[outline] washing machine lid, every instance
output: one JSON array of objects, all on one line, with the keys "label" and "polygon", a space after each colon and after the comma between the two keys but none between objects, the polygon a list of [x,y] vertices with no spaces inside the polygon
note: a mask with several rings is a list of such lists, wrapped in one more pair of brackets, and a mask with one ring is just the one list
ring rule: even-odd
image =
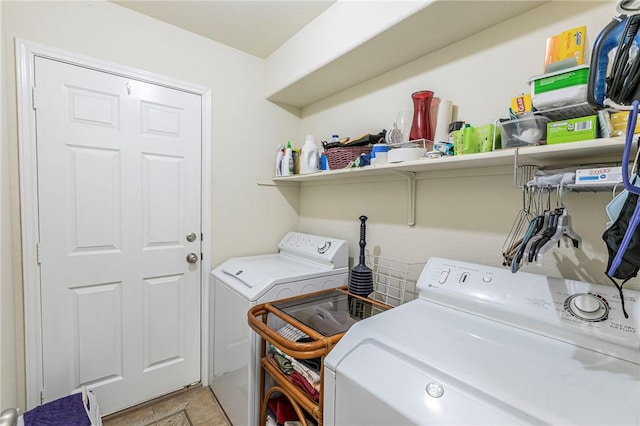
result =
[{"label": "washing machine lid", "polygon": [[[561,341],[423,300],[415,300],[354,325],[325,359],[325,367],[335,373],[336,378],[334,411],[336,420],[350,419],[359,397],[353,386],[359,387],[368,400],[376,399],[381,412],[376,414],[380,419],[385,413],[398,413],[409,424],[503,424],[526,423],[571,424],[637,424],[640,417],[640,366],[635,363],[606,355]],[[440,397],[430,396],[427,391],[431,392],[444,391]]]},{"label": "washing machine lid", "polygon": [[270,254],[264,255],[230,258],[212,271],[215,277],[223,281],[235,290],[251,300],[272,286],[279,284],[310,279],[323,276],[330,276],[345,273],[346,268],[330,268],[285,254]]}]

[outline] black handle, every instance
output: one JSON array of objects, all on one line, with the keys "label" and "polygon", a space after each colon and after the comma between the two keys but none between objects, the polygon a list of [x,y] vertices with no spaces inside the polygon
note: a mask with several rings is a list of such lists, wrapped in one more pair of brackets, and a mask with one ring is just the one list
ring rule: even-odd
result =
[{"label": "black handle", "polygon": [[368,218],[363,215],[359,218],[361,222],[360,229],[360,239],[359,243],[360,249],[359,264],[364,265],[365,263],[365,251],[364,251],[366,244],[365,238],[366,230],[366,225],[365,223]]},{"label": "black handle", "polygon": [[[624,14],[615,18],[601,31],[596,40],[592,50],[591,57],[587,91],[587,101],[593,108],[603,108],[602,101],[606,97],[605,90],[605,81],[607,70],[607,63],[601,63],[601,51],[607,41],[607,36],[616,29],[616,28],[625,18]],[[596,99],[596,91],[601,92],[603,99]]]}]

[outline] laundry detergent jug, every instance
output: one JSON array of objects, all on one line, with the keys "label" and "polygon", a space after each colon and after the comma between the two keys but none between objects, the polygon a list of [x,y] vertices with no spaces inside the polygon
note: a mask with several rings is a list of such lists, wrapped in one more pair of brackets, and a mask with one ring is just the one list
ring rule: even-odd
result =
[{"label": "laundry detergent jug", "polygon": [[300,174],[307,174],[317,172],[319,171],[319,149],[314,140],[313,135],[307,135],[303,146],[301,151],[300,170]]}]

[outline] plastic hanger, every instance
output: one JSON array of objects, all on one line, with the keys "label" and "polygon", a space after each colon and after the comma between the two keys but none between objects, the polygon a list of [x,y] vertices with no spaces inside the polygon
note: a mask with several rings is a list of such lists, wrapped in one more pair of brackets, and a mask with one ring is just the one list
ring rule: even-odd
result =
[{"label": "plastic hanger", "polygon": [[511,269],[512,273],[516,273],[520,269],[522,262],[523,257],[526,257],[525,251],[528,245],[528,241],[536,234],[538,228],[543,220],[543,216],[537,216],[531,220],[524,236],[522,242],[515,255],[512,261],[511,265]]},{"label": "plastic hanger", "polygon": [[536,250],[540,243],[544,238],[552,235],[555,231],[554,221],[555,219],[555,213],[549,210],[544,212],[544,216],[539,217],[541,221],[541,225],[538,229],[536,233],[527,244],[525,249],[524,258],[527,263],[532,262],[535,257]]},{"label": "plastic hanger", "polygon": [[[548,225],[550,217],[550,212],[548,207],[543,213],[538,215],[532,222],[535,224],[535,228],[533,229],[533,233],[522,243],[523,247],[522,255],[520,260],[524,259],[528,263],[530,258],[532,249],[535,245],[538,240],[543,237],[544,231]],[[548,198],[547,205],[549,206],[550,202],[550,198]],[[541,198],[542,195],[542,191],[538,193]],[[542,202],[538,205],[541,206]]]},{"label": "plastic hanger", "polygon": [[580,247],[581,239],[571,226],[571,218],[563,203],[563,185],[559,184],[557,190],[558,197],[557,200],[557,207],[554,212],[553,229],[548,230],[537,245],[530,261],[534,260],[538,263],[540,263],[544,254],[553,248],[556,244],[559,246],[562,239],[569,240],[575,249]]},{"label": "plastic hanger", "polygon": [[[629,160],[638,111],[640,103],[634,99],[632,106],[632,110],[629,114],[627,121],[626,136],[622,159],[622,180],[626,189],[631,193],[640,195],[640,189],[630,182],[628,167],[623,166],[629,164]],[[633,215],[631,217],[626,232],[608,271],[607,274],[609,277],[613,277],[622,260],[622,258],[637,227],[640,222],[640,204],[636,204]]]},{"label": "plastic hanger", "polygon": [[535,243],[541,236],[539,234],[540,230],[544,228],[545,224],[548,220],[548,216],[541,215],[532,220],[528,229],[528,231],[531,231],[529,237],[523,240],[522,247],[522,259],[527,263],[532,249]]},{"label": "plastic hanger", "polygon": [[528,262],[533,262],[536,258],[540,249],[546,244],[553,238],[557,231],[558,222],[560,215],[561,217],[562,212],[557,209],[549,213],[549,220],[546,227],[543,232],[540,238],[536,241],[531,250]]},{"label": "plastic hanger", "polygon": [[544,241],[537,247],[535,255],[535,261],[539,263],[542,261],[543,255],[560,243],[561,239],[566,238],[572,242],[573,247],[578,248],[581,243],[581,239],[573,230],[571,226],[571,220],[570,216],[565,208],[562,208],[562,213],[557,216],[556,232]]},{"label": "plastic hanger", "polygon": [[[624,165],[628,165],[630,160],[630,153],[633,142],[633,136],[637,119],[638,109],[640,104],[636,99],[633,103],[633,110],[629,113],[629,117],[627,121],[626,135],[625,144],[623,152],[622,163]],[[629,171],[627,167],[622,167],[622,180],[625,187],[628,191],[637,195],[640,195],[640,188],[632,184],[629,177]]]}]

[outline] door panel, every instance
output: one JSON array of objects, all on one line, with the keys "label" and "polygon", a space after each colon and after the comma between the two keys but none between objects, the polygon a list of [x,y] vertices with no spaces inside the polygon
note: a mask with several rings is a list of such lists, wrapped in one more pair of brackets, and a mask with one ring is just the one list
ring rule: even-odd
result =
[{"label": "door panel", "polygon": [[183,223],[182,210],[185,195],[183,191],[184,184],[183,158],[145,154],[143,158],[142,172],[143,198],[143,209],[144,249],[148,249],[175,246],[179,246],[181,238],[180,234],[183,230],[181,224]]},{"label": "door panel", "polygon": [[200,241],[188,242],[185,237],[188,232],[201,233],[200,207],[201,98],[197,95],[43,58],[36,57],[38,192],[40,238],[44,396],[47,401],[63,396],[85,385],[96,390],[103,414],[109,413],[172,391],[200,379],[200,263],[186,263],[187,253],[201,253]]},{"label": "door panel", "polygon": [[184,313],[183,304],[184,294],[180,276],[145,279],[145,330],[144,365],[145,369],[152,369],[184,360]]},{"label": "door panel", "polygon": [[[120,158],[120,153],[114,150],[68,146],[70,179],[69,186],[71,207],[69,221],[73,226],[68,226],[71,233],[69,240],[72,244],[69,252],[88,254],[94,254],[98,251],[113,250],[120,250],[122,231],[121,227]],[[99,187],[89,183],[100,182]]]},{"label": "door panel", "polygon": [[72,288],[74,300],[74,321],[73,328],[78,330],[73,346],[78,348],[77,358],[79,363],[77,373],[74,383],[79,386],[85,383],[91,383],[122,378],[123,353],[122,336],[123,327],[122,318],[122,283],[108,283],[100,285]]}]

